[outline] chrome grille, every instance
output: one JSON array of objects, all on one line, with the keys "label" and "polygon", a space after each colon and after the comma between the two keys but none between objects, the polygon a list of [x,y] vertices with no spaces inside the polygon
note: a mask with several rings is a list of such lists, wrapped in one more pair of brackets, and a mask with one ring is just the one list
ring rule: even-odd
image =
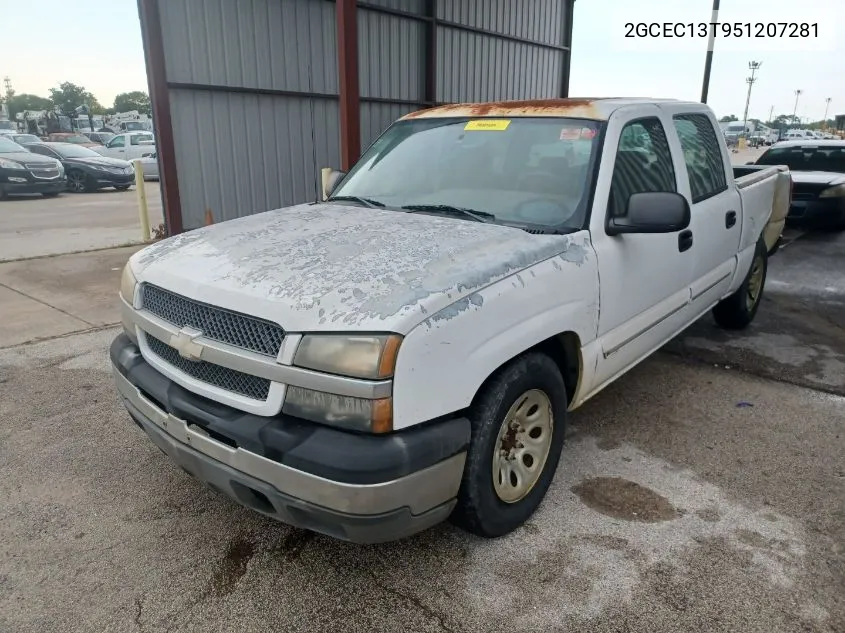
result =
[{"label": "chrome grille", "polygon": [[162,360],[190,376],[207,384],[257,400],[266,401],[269,394],[270,384],[269,380],[244,373],[204,361],[190,361],[179,355],[178,351],[146,332],[145,338],[150,351]]},{"label": "chrome grille", "polygon": [[30,173],[36,178],[43,179],[54,179],[59,177],[59,169],[52,167],[47,167],[39,166],[37,167],[33,167],[29,169]]},{"label": "chrome grille", "polygon": [[143,284],[142,289],[142,307],[164,320],[180,328],[190,326],[202,331],[204,337],[274,358],[278,355],[284,335],[284,329],[273,323],[192,300],[150,284]]}]

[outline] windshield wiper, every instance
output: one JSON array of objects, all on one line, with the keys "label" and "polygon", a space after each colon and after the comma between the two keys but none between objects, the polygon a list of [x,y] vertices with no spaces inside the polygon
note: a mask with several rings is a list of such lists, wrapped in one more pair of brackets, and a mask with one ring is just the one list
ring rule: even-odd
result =
[{"label": "windshield wiper", "polygon": [[347,196],[337,196],[328,198],[328,202],[337,201],[348,201],[357,202],[369,208],[378,208],[385,207],[385,204],[377,200],[363,197],[345,195]]},{"label": "windshield wiper", "polygon": [[407,205],[400,208],[410,211],[431,212],[465,216],[479,222],[490,222],[496,220],[495,215],[487,212],[441,204],[418,204],[414,205]]}]

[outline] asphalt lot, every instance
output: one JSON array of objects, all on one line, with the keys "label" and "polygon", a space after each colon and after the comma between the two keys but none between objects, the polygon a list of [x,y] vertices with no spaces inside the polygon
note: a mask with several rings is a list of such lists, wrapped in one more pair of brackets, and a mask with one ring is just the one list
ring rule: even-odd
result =
[{"label": "asphalt lot", "polygon": [[[14,196],[0,203],[0,262],[18,259],[120,246],[140,242],[141,238],[136,191],[134,187],[122,193],[110,188],[91,193],[75,194],[65,192],[53,200],[39,196]],[[150,224],[153,228],[163,222],[160,190],[158,181],[145,182],[145,190],[148,204]]]},{"label": "asphalt lot", "polygon": [[[399,543],[362,547],[287,527],[247,511],[189,478],[148,442],[119,405],[109,372],[106,348],[117,332],[113,295],[129,248],[0,265],[0,290],[26,298],[27,309],[15,315],[0,301],[6,341],[0,340],[0,606],[1,632],[182,631],[429,631],[752,632],[845,632],[845,235],[789,233],[793,241],[773,259],[759,317],[745,333],[721,333],[708,316],[571,416],[568,442],[553,487],[537,515],[516,533],[494,541],[476,539],[446,524]],[[33,313],[48,324],[59,315],[76,320],[40,332],[41,341],[30,343]]]}]

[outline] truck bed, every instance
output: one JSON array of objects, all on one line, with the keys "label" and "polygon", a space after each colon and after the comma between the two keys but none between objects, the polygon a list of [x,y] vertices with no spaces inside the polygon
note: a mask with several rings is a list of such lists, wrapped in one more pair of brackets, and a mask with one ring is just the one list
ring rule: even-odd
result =
[{"label": "truck bed", "polygon": [[744,165],[732,167],[737,188],[742,198],[743,208],[751,210],[747,217],[751,220],[747,227],[743,227],[741,250],[750,245],[749,243],[759,232],[759,224],[765,224],[763,235],[767,248],[770,253],[774,250],[782,233],[789,209],[791,196],[791,177],[786,166]]}]

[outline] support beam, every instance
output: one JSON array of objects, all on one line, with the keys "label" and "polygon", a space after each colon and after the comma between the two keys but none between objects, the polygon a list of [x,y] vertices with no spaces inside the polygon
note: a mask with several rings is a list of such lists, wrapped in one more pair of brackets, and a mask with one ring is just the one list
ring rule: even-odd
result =
[{"label": "support beam", "polygon": [[156,148],[161,171],[160,179],[163,202],[165,223],[168,235],[173,235],[184,232],[176,164],[175,147],[170,107],[159,6],[159,0],[138,0],[142,39],[148,76],[148,85],[156,137]]},{"label": "support beam", "polygon": [[436,69],[437,59],[436,53],[437,49],[437,0],[427,0],[426,5],[426,16],[428,19],[426,25],[425,48],[425,72],[424,101],[434,104],[437,100],[436,95],[436,87],[437,73]]},{"label": "support beam", "polygon": [[336,5],[337,37],[339,79],[341,168],[348,171],[360,156],[360,91],[358,67],[357,18],[357,0],[337,0]]}]

